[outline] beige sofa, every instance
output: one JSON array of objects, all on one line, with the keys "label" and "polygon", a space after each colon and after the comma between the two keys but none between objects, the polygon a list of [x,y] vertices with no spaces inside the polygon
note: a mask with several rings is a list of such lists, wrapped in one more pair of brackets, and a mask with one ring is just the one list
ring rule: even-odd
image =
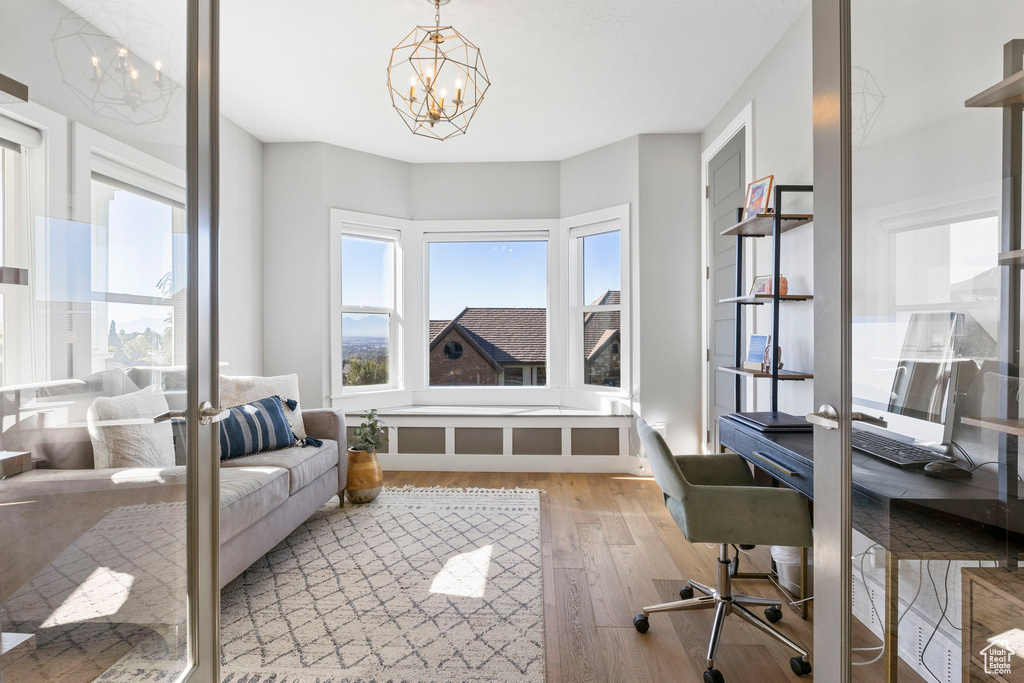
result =
[{"label": "beige sofa", "polygon": [[[70,530],[77,524],[87,528],[112,510],[133,505],[182,502],[185,498],[186,467],[93,469],[92,448],[85,425],[75,424],[75,405],[87,405],[96,396],[120,391],[119,387],[93,387],[78,380],[74,394],[52,388],[26,387],[18,398],[19,415],[12,426],[9,409],[0,450],[31,450],[35,468],[0,480],[0,505],[17,504],[6,509],[25,513],[6,517],[22,530],[9,529],[12,538],[27,537],[26,552],[20,554],[20,577],[6,575],[0,590],[0,600],[64,550],[78,533]],[[329,500],[345,491],[347,471],[346,430],[343,413],[328,409],[302,410],[302,418],[308,435],[324,441],[321,446],[296,447],[224,461],[220,470],[220,584],[227,584],[284,539]],[[41,406],[56,406],[71,411],[57,420],[47,419]],[[183,462],[182,436],[178,436],[178,462]]]}]

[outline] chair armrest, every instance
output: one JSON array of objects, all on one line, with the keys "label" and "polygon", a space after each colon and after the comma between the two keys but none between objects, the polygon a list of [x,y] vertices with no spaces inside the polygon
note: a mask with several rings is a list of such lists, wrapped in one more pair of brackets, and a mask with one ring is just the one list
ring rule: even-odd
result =
[{"label": "chair armrest", "polygon": [[718,486],[743,486],[750,487],[754,486],[754,480],[749,466],[741,456],[734,454],[714,454],[710,455],[690,455],[674,457],[688,483],[697,486],[713,485]]},{"label": "chair armrest", "polygon": [[347,437],[345,416],[342,411],[327,408],[325,409],[303,409],[302,414],[302,419],[308,436],[323,440],[332,440],[337,442],[341,452],[347,448]]},{"label": "chair armrest", "polygon": [[793,489],[749,486],[701,486],[693,489],[685,505],[685,514],[681,502],[670,498],[667,505],[689,541],[695,542],[806,547],[813,545],[813,535],[807,498]]}]

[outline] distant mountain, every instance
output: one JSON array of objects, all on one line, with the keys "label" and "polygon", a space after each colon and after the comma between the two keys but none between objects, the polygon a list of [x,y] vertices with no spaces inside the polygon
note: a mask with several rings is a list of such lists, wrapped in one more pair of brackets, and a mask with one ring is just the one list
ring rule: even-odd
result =
[{"label": "distant mountain", "polygon": [[129,334],[134,333],[142,333],[148,328],[155,332],[162,334],[164,330],[168,325],[163,318],[158,318],[148,317],[126,322],[115,321],[115,326],[118,331],[122,330]]},{"label": "distant mountain", "polygon": [[342,322],[342,333],[343,337],[362,337],[385,338],[389,337],[388,322],[386,316],[370,315],[344,315]]}]

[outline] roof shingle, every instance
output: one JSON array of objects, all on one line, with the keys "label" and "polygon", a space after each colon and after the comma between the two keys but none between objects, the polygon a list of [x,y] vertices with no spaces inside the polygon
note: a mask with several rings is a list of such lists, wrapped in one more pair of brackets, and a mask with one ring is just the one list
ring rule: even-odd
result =
[{"label": "roof shingle", "polygon": [[[541,364],[546,362],[547,312],[545,308],[465,308],[453,321],[499,364]],[[432,347],[438,336],[452,321],[431,320],[428,327]]]}]

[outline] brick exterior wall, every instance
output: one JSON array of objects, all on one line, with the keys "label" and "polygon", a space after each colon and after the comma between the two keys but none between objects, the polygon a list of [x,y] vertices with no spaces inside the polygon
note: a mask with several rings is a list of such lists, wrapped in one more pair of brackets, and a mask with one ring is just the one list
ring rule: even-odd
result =
[{"label": "brick exterior wall", "polygon": [[[499,374],[489,362],[456,330],[451,330],[434,346],[429,355],[429,376],[431,385],[497,385]],[[462,345],[463,353],[461,357],[455,360],[447,358],[444,352],[444,347],[450,341],[457,341]]]}]

